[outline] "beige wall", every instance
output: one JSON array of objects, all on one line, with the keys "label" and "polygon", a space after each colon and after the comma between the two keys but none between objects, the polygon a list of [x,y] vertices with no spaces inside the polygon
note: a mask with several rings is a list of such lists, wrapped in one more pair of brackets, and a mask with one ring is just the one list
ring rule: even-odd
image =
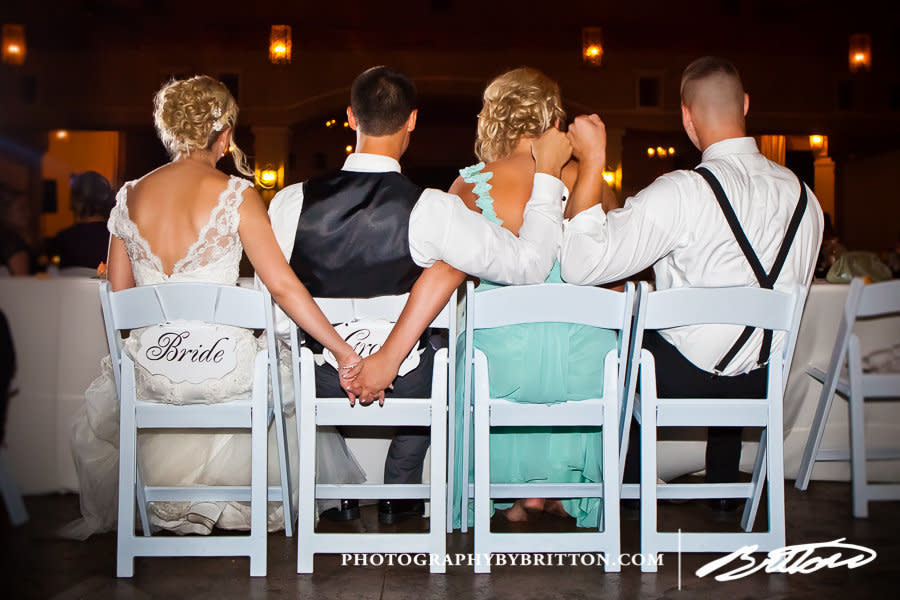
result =
[{"label": "beige wall", "polygon": [[90,170],[98,172],[108,179],[114,187],[118,177],[119,133],[114,131],[69,131],[66,139],[58,139],[55,132],[49,132],[48,150],[42,160],[42,178],[55,180],[57,187],[57,212],[41,214],[41,233],[43,237],[50,237],[74,223],[74,217],[70,205],[70,195],[69,182],[71,175]]}]

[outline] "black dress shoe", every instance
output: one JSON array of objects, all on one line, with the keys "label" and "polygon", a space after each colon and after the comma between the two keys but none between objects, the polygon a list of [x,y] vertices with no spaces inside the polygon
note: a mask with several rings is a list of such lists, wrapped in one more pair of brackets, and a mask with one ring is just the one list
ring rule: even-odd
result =
[{"label": "black dress shoe", "polygon": [[329,509],[323,512],[320,516],[325,519],[331,521],[348,521],[360,518],[360,512],[358,500],[340,500],[340,506]]},{"label": "black dress shoe", "polygon": [[724,499],[712,499],[708,500],[708,504],[712,510],[721,513],[727,513],[734,512],[740,508],[744,504],[743,500],[731,498]]},{"label": "black dress shoe", "polygon": [[399,522],[411,517],[421,517],[424,513],[424,501],[411,499],[392,499],[379,501],[378,512],[379,522],[382,524],[391,525]]}]

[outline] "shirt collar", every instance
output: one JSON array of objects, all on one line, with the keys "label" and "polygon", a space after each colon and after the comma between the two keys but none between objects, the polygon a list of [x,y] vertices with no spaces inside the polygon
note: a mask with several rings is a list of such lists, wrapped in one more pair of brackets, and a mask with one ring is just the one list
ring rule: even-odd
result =
[{"label": "shirt collar", "polygon": [[702,155],[702,162],[706,162],[710,160],[724,157],[728,155],[739,154],[750,154],[759,153],[754,137],[741,137],[725,139],[708,146]]},{"label": "shirt collar", "polygon": [[385,155],[365,153],[353,153],[348,155],[342,168],[345,171],[378,173],[379,172],[401,172],[401,168],[399,162],[393,158]]}]

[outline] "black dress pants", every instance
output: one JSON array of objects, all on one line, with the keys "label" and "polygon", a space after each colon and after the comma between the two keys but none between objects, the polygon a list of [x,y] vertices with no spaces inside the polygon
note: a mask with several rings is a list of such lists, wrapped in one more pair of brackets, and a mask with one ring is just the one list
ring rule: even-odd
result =
[{"label": "black dress pants", "polygon": [[[654,355],[656,366],[657,396],[661,399],[670,398],[763,398],[766,394],[768,367],[761,367],[742,375],[732,376],[718,376],[698,368],[656,331],[645,331],[643,346]],[[710,483],[725,483],[738,481],[742,427],[709,427],[705,459],[706,469],[706,481]],[[629,443],[624,471],[625,483],[639,483],[640,465],[640,428],[634,420],[631,424]]]},{"label": "black dress pants", "polygon": [[[422,482],[423,462],[430,443],[430,431],[427,427],[406,426],[397,428],[389,448],[384,469],[384,482],[391,484],[417,484]],[[405,375],[394,380],[392,390],[386,390],[385,399],[386,404],[393,398],[405,398],[430,397],[433,372],[434,350],[430,344],[426,344],[417,367]],[[337,372],[331,365],[316,366],[316,392],[318,397],[344,397],[345,393],[340,384]]]}]

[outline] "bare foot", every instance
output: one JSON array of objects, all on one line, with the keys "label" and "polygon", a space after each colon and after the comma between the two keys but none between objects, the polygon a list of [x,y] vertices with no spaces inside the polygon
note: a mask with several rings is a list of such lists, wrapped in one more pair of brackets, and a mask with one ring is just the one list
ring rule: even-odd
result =
[{"label": "bare foot", "polygon": [[547,501],[544,507],[545,512],[553,514],[557,516],[565,517],[569,516],[563,507],[562,502],[557,499],[553,499]]},{"label": "bare foot", "polygon": [[528,514],[522,505],[521,501],[517,500],[509,509],[502,511],[504,517],[511,522],[524,522],[528,520]]},{"label": "bare foot", "polygon": [[525,499],[517,500],[517,504],[521,503],[524,509],[529,511],[542,512],[545,508],[545,504],[546,500],[542,498],[527,498]]}]

